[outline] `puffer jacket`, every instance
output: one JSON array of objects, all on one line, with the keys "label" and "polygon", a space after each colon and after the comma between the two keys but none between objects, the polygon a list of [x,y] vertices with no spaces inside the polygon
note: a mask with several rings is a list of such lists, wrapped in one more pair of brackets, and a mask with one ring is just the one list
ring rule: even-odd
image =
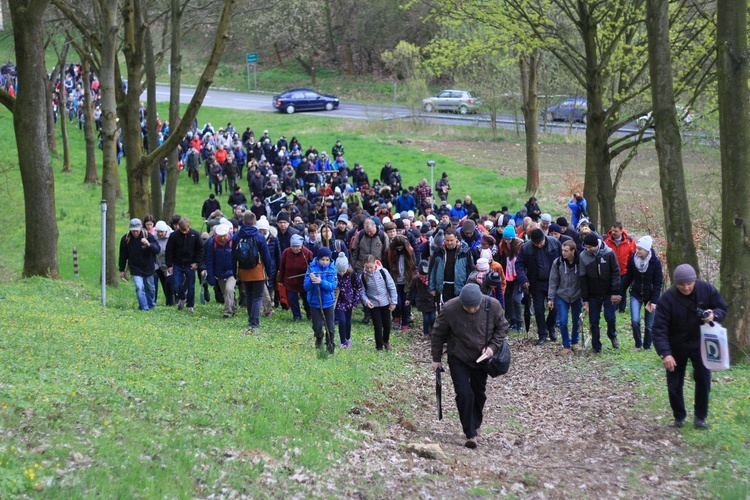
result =
[{"label": "puffer jacket", "polygon": [[396,305],[398,302],[397,290],[392,278],[379,261],[376,261],[375,269],[372,274],[364,273],[362,277],[364,292],[361,298],[362,304],[366,307],[367,301],[370,301],[374,307],[382,307],[392,305]]},{"label": "puffer jacket", "polygon": [[581,277],[582,300],[587,303],[590,297],[604,298],[620,294],[620,274],[617,259],[613,251],[600,240],[598,251],[591,255],[588,251],[583,251],[580,256],[579,272]]},{"label": "puffer jacket", "polygon": [[276,282],[277,271],[279,267],[281,255],[281,250],[278,238],[274,237],[269,234],[269,235],[266,239],[270,257],[269,265],[266,271],[268,278],[267,282],[269,286],[274,286]]},{"label": "puffer jacket", "polygon": [[215,286],[217,279],[225,279],[233,276],[235,265],[233,251],[233,244],[231,239],[223,245],[216,240],[216,236],[212,236],[206,243],[205,247],[205,268],[207,272],[206,278],[209,284]]},{"label": "puffer jacket", "polygon": [[636,268],[635,261],[635,254],[628,259],[627,272],[623,278],[624,282],[621,286],[625,289],[630,286],[630,294],[644,304],[650,302],[655,304],[661,293],[663,282],[663,274],[661,262],[653,249],[651,249],[650,259],[646,271],[642,273]]},{"label": "puffer jacket", "polygon": [[[474,263],[472,255],[468,246],[465,242],[460,240],[456,255],[454,271],[454,290],[456,295],[458,295],[467,282],[469,276],[474,269]],[[446,260],[445,253],[445,247],[438,249],[430,262],[429,275],[429,290],[442,294],[444,282],[444,273]]]},{"label": "puffer jacket", "polygon": [[335,308],[336,310],[347,311],[351,310],[357,307],[361,300],[363,289],[362,282],[357,274],[350,270],[342,276],[339,277],[339,292]]},{"label": "puffer jacket", "polygon": [[[308,302],[311,308],[318,309],[322,307],[324,309],[333,307],[335,300],[335,291],[338,285],[337,273],[332,262],[326,266],[322,266],[316,257],[310,265],[304,280],[304,289],[307,293]],[[309,273],[315,273],[321,280],[320,284],[313,284]]]}]

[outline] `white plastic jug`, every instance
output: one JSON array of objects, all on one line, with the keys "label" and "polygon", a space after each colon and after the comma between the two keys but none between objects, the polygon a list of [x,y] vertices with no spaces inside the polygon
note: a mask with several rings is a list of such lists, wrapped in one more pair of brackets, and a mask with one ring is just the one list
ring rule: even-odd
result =
[{"label": "white plastic jug", "polygon": [[720,324],[716,322],[701,325],[701,343],[700,341],[701,354],[704,365],[711,371],[720,371],[729,369],[730,365],[730,361],[727,334],[727,330]]}]

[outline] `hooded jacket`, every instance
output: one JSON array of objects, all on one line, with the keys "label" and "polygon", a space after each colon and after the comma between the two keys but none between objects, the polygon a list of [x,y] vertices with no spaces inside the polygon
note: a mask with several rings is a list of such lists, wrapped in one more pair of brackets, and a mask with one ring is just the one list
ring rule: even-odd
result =
[{"label": "hooded jacket", "polygon": [[[334,306],[335,298],[335,291],[338,285],[337,273],[332,260],[327,266],[322,266],[316,257],[310,265],[304,279],[304,289],[307,293],[308,302],[311,308],[319,309],[320,308],[326,309]],[[314,284],[309,276],[312,272],[322,279],[319,284]]]},{"label": "hooded jacket", "polygon": [[590,297],[603,298],[614,295],[620,294],[620,271],[616,256],[613,251],[600,240],[599,243],[599,248],[593,255],[587,251],[583,251],[580,256],[579,272],[581,277],[582,300],[587,303]]},{"label": "hooded jacket", "polygon": [[[146,277],[152,276],[155,272],[156,255],[160,252],[160,248],[159,244],[156,240],[155,236],[142,229],[139,237],[134,237],[130,231],[121,238],[119,256],[119,271],[124,273],[127,262],[131,275]],[[150,246],[145,245],[140,241],[144,236],[148,239]]]},{"label": "hooded jacket", "polygon": [[235,267],[233,251],[234,248],[231,239],[222,245],[216,238],[216,234],[207,240],[205,247],[205,266],[207,273],[206,279],[210,285],[215,286],[217,279],[225,279],[233,276]]},{"label": "hooded jacket", "polygon": [[629,258],[626,273],[622,278],[624,280],[622,284],[623,290],[630,286],[630,291],[631,295],[644,304],[650,302],[654,304],[656,303],[661,293],[663,282],[663,274],[661,262],[653,248],[650,251],[650,256],[647,268],[645,272],[640,272],[635,265],[635,254]]},{"label": "hooded jacket", "polygon": [[[469,276],[474,269],[474,261],[470,250],[467,244],[459,240],[456,252],[454,271],[454,291],[457,296],[467,282]],[[446,250],[444,245],[436,250],[430,262],[429,275],[429,291],[435,291],[439,294],[443,294],[445,263],[446,265]]]},{"label": "hooded jacket", "polygon": [[266,278],[265,274],[272,268],[271,257],[266,239],[258,230],[255,226],[247,225],[243,225],[234,235],[232,239],[232,244],[235,249],[241,238],[255,238],[258,246],[257,247],[259,253],[260,259],[259,265],[252,269],[239,269],[237,278],[241,281],[264,281]]},{"label": "hooded jacket", "polygon": [[628,236],[627,232],[623,228],[622,233],[622,240],[617,244],[612,236],[612,231],[610,230],[607,236],[604,240],[604,242],[608,247],[612,249],[616,256],[620,270],[621,275],[624,275],[627,271],[627,266],[629,258],[636,252],[636,242]]},{"label": "hooded jacket", "polygon": [[548,301],[554,301],[557,296],[569,304],[581,299],[581,279],[579,273],[579,256],[576,252],[573,264],[571,264],[561,256],[554,260],[551,270],[550,275],[548,294]]},{"label": "hooded jacket", "polygon": [[363,292],[361,298],[362,304],[366,307],[367,302],[370,301],[374,307],[381,307],[395,305],[398,303],[397,289],[393,280],[389,273],[384,270],[380,261],[375,261],[375,271],[371,274],[364,273],[362,277],[363,287]]}]

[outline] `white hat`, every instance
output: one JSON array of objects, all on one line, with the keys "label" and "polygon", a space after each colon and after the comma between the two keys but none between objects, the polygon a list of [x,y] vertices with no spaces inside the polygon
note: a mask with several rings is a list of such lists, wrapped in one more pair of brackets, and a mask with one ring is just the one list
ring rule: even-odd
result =
[{"label": "white hat", "polygon": [[215,234],[219,236],[224,236],[228,234],[229,233],[229,229],[227,225],[223,224],[218,224],[220,225],[215,226]]},{"label": "white hat", "polygon": [[401,219],[400,213],[396,213],[393,215],[393,219],[394,221],[400,219]]},{"label": "white hat", "polygon": [[219,220],[219,224],[227,225],[232,226],[231,222],[226,218],[225,217],[221,217]]},{"label": "white hat", "polygon": [[647,235],[644,236],[638,239],[637,243],[637,247],[646,250],[650,252],[652,248],[653,244],[653,240],[651,236]]},{"label": "white hat", "polygon": [[428,221],[437,221],[437,217],[435,215],[431,214],[426,217],[427,222]]},{"label": "white hat", "polygon": [[488,229],[491,229],[494,225],[492,221],[488,220],[484,222],[484,227]]},{"label": "white hat", "polygon": [[546,213],[541,215],[541,221],[544,222],[551,223],[552,221],[551,215]]},{"label": "white hat", "polygon": [[477,260],[476,265],[478,271],[488,271],[489,269],[489,263],[488,259],[484,258],[481,258]]},{"label": "white hat", "polygon": [[413,210],[409,210],[407,211],[408,217],[414,217],[415,215],[415,214]]},{"label": "white hat", "polygon": [[157,222],[155,226],[155,230],[158,232],[168,232],[169,230],[169,226],[163,221],[161,220]]},{"label": "white hat", "polygon": [[422,221],[418,220],[414,221],[414,226],[417,228],[421,228],[423,224]]},{"label": "white hat", "polygon": [[269,222],[268,221],[265,216],[261,216],[261,218],[260,219],[256,221],[256,223],[255,227],[259,230],[269,230],[270,226]]},{"label": "white hat", "polygon": [[385,224],[391,222],[391,219],[388,217],[384,217],[382,220],[382,224]]}]

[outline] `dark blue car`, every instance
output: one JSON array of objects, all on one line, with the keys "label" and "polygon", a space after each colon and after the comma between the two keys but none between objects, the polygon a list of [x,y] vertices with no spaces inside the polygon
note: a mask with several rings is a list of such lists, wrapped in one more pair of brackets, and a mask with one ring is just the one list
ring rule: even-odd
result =
[{"label": "dark blue car", "polygon": [[302,111],[323,110],[330,111],[339,107],[339,99],[332,95],[320,94],[307,88],[298,88],[289,90],[279,95],[273,96],[273,106],[280,111],[291,114],[297,111]]},{"label": "dark blue car", "polygon": [[585,124],[587,121],[587,99],[583,97],[573,97],[565,99],[557,104],[545,108],[542,116],[544,120],[548,122],[557,121],[580,122]]}]

